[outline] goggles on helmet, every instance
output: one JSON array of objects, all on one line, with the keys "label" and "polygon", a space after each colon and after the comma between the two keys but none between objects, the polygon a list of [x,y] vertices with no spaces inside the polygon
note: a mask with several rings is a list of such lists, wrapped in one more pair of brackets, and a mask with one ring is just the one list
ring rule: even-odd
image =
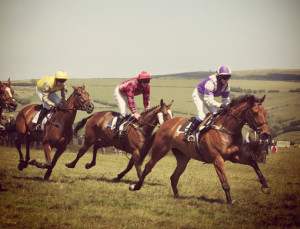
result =
[{"label": "goggles on helmet", "polygon": [[150,81],[150,79],[140,79],[139,82],[142,83],[149,83]]}]

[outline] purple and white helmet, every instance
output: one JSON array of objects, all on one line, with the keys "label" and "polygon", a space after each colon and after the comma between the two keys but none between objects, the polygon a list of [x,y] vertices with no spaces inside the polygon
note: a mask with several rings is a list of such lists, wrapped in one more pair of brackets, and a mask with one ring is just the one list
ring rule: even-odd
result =
[{"label": "purple and white helmet", "polygon": [[225,65],[221,65],[218,69],[217,74],[222,76],[223,75],[232,75],[232,73],[229,67]]}]

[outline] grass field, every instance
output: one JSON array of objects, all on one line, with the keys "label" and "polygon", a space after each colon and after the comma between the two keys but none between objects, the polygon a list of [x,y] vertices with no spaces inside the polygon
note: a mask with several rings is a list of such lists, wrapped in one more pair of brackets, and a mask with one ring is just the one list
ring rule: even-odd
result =
[{"label": "grass field", "polygon": [[[137,192],[128,191],[129,184],[137,181],[135,170],[130,171],[120,183],[113,183],[112,179],[127,166],[128,160],[124,154],[98,154],[97,165],[88,171],[84,167],[85,163],[90,162],[92,155],[88,154],[84,156],[75,169],[69,169],[63,165],[74,159],[75,154],[71,152],[65,152],[59,160],[49,181],[43,181],[45,171],[31,166],[22,171],[17,170],[18,154],[15,148],[0,147],[0,182],[4,191],[0,192],[0,228],[284,228],[288,227],[295,228],[300,226],[300,150],[292,148],[279,148],[279,152],[267,156],[267,164],[259,164],[262,171],[267,180],[271,190],[271,195],[266,195],[261,193],[258,179],[253,169],[248,166],[232,164],[226,161],[226,169],[232,196],[235,202],[232,206],[226,204],[225,195],[213,166],[193,160],[189,164],[178,185],[180,198],[174,199],[169,179],[175,168],[175,159],[172,155],[168,155],[160,161],[146,179],[143,188]],[[42,151],[33,150],[31,158],[43,161],[44,157]]]}]

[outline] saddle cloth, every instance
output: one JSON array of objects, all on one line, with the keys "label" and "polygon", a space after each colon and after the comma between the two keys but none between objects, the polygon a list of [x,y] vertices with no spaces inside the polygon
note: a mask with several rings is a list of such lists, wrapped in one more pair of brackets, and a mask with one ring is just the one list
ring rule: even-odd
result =
[{"label": "saddle cloth", "polygon": [[[192,135],[195,135],[196,133],[200,133],[200,132],[205,130],[209,127],[212,122],[212,115],[210,112],[206,117],[200,124],[198,128],[195,128],[197,129],[193,131]],[[186,133],[186,132],[195,118],[194,116],[193,118],[192,118],[183,124],[178,127],[176,131],[176,136],[177,136],[182,133]]]},{"label": "saddle cloth", "polygon": [[[122,123],[119,128],[119,132],[121,133],[122,131],[126,131],[126,127],[128,126],[124,126],[131,120],[132,116],[133,115],[128,115],[130,116],[127,116],[124,118]],[[108,122],[106,127],[112,129],[110,130],[114,130],[115,129],[118,116],[113,116]]]}]

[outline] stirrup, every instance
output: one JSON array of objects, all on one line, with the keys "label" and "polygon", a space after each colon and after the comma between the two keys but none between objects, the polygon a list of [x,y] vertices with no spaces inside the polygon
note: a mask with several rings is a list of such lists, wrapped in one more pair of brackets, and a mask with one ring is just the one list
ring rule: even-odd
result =
[{"label": "stirrup", "polygon": [[43,131],[41,124],[37,124],[35,128],[36,131]]},{"label": "stirrup", "polygon": [[195,141],[195,137],[192,133],[191,135],[188,135],[187,138],[187,142],[194,142]]}]

